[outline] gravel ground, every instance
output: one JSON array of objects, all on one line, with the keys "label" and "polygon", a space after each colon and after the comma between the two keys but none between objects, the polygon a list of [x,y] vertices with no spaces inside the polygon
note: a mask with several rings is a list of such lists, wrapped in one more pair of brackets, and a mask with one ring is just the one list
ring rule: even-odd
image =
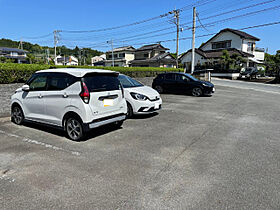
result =
[{"label": "gravel ground", "polygon": [[13,84],[0,84],[0,93],[1,91],[0,98],[0,117],[5,117],[10,115],[10,98],[12,94],[13,94],[15,90],[23,85],[22,83],[17,83]]}]

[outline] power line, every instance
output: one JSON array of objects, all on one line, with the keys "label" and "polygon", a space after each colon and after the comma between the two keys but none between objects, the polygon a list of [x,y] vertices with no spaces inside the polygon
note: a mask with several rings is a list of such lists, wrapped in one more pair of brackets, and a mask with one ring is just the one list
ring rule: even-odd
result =
[{"label": "power line", "polygon": [[[167,12],[167,13],[157,16],[147,19],[141,21],[137,21],[129,24],[126,24],[118,26],[106,28],[101,29],[87,30],[61,30],[61,32],[68,33],[86,33],[99,32],[113,30],[136,25],[148,22],[165,17],[173,13],[171,12]],[[216,1],[218,0],[202,0],[195,3],[185,6],[178,10],[183,11],[196,5],[198,6],[208,4],[212,2]]]},{"label": "power line", "polygon": [[[174,31],[172,31],[155,35],[143,37],[140,36],[144,36],[149,34],[156,33],[167,30],[173,29],[173,27],[166,27],[168,28],[164,28],[156,30],[149,32],[138,34],[132,36],[114,39],[114,41],[126,41],[124,42],[131,41],[141,39],[145,39],[150,38],[167,35],[171,33],[174,33]],[[262,5],[270,3],[276,0],[270,0],[268,1],[262,2],[257,4],[253,4],[248,6],[232,10],[218,14],[214,15],[199,19],[200,23],[201,23],[201,20],[204,20],[209,19],[228,14],[251,8]],[[260,10],[249,13],[248,13],[241,15],[235,16],[228,18],[216,21],[199,26],[198,27],[198,28],[201,27],[207,28],[204,26],[208,25],[207,26],[215,24],[220,22],[224,22],[229,21],[233,19],[236,19],[251,15],[258,13],[268,11],[266,10],[275,9],[279,7],[272,7],[274,8],[263,9],[265,10]],[[94,44],[102,44],[106,42],[104,42],[98,42]],[[185,30],[191,29],[191,27],[189,25]],[[180,26],[184,26],[189,23],[188,22],[183,24]],[[137,37],[141,37],[142,38],[135,38]]]}]

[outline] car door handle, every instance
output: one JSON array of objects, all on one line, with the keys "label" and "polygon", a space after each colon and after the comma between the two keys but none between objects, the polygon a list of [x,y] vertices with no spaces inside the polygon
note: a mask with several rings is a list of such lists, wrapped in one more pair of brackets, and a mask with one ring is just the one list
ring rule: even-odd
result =
[{"label": "car door handle", "polygon": [[39,100],[40,99],[44,97],[40,94],[41,95],[38,95]]},{"label": "car door handle", "polygon": [[63,95],[63,98],[68,98],[68,96],[65,92]]}]

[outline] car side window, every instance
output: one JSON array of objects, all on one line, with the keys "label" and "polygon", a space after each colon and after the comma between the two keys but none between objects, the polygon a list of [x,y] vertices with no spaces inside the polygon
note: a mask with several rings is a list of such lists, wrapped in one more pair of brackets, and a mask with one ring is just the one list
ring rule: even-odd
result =
[{"label": "car side window", "polygon": [[39,75],[37,76],[36,76],[32,79],[34,80],[31,80],[29,85],[30,91],[42,91],[46,90],[47,79],[47,75]]},{"label": "car side window", "polygon": [[164,79],[164,76],[162,75],[158,75],[157,79],[162,80]]},{"label": "car side window", "polygon": [[48,91],[53,91],[62,90],[68,87],[77,81],[77,78],[71,75],[64,73],[53,73],[49,75],[49,78],[47,88]]},{"label": "car side window", "polygon": [[176,75],[172,74],[166,74],[165,76],[165,80],[175,80],[175,77],[174,76]]},{"label": "car side window", "polygon": [[189,78],[183,75],[177,74],[176,77],[176,81],[182,82],[185,81],[183,82],[188,82],[191,80]]}]

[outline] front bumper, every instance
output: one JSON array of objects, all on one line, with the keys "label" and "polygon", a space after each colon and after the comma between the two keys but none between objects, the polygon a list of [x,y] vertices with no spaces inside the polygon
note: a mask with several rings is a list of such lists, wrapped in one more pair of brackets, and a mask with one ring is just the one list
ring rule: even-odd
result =
[{"label": "front bumper", "polygon": [[137,102],[137,104],[134,108],[134,114],[145,114],[152,113],[158,111],[162,108],[162,99],[160,99],[156,101],[148,101],[150,100],[145,101]]},{"label": "front bumper", "polygon": [[105,125],[120,121],[124,121],[126,118],[126,114],[124,113],[120,114],[119,114],[107,117],[96,119],[89,123],[84,123],[83,126],[85,131],[89,131],[91,129],[99,127]]},{"label": "front bumper", "polygon": [[208,88],[204,90],[204,95],[210,95],[214,93],[215,93],[216,90],[214,86],[213,88]]}]

